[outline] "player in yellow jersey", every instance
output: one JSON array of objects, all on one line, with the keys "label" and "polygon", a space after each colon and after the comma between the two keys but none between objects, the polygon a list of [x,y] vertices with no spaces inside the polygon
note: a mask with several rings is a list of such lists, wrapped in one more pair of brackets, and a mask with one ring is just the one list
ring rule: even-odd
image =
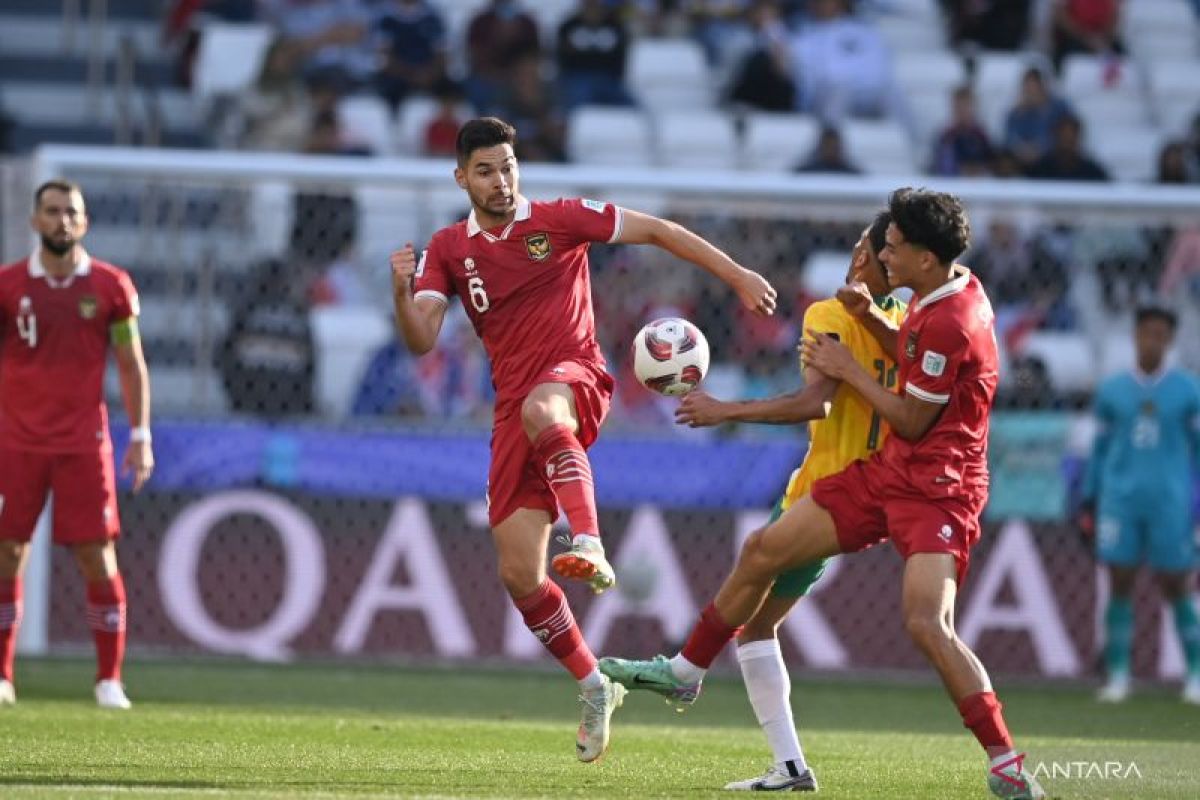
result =
[{"label": "player in yellow jersey", "polygon": [[[806,387],[795,392],[763,400],[720,401],[698,390],[687,394],[675,414],[679,423],[698,427],[730,422],[785,423],[810,422],[810,446],[804,462],[792,473],[787,487],[770,517],[776,519],[808,491],[816,480],[839,472],[855,460],[864,459],[880,447],[888,433],[887,424],[859,394],[814,370],[805,374]],[[728,784],[725,789],[815,791],[818,783],[806,762],[794,724],[790,703],[790,681],[777,638],[777,627],[797,601],[808,592],[824,572],[827,558],[780,575],[764,605],[744,628],[738,639],[738,659],[752,706],[773,752],[774,762],[764,775]],[[843,342],[862,366],[878,376],[880,383],[891,390],[896,385],[896,365],[861,323],[847,312],[837,298],[811,304],[804,316],[802,330],[826,333]],[[905,310],[903,304],[889,296],[890,286],[878,256],[884,245],[891,214],[883,210],[863,233],[853,250],[846,283],[863,284],[875,300],[875,312],[898,326]]]}]

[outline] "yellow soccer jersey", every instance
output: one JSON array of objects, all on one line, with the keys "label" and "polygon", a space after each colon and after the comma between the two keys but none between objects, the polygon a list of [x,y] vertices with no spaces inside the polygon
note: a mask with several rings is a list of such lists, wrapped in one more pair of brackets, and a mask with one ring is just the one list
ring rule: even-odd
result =
[{"label": "yellow soccer jersey", "polygon": [[[825,419],[809,422],[810,447],[803,463],[792,473],[782,504],[784,509],[809,492],[815,481],[841,471],[855,460],[864,459],[880,448],[890,431],[888,425],[861,396],[848,386],[842,385],[836,390],[829,415]],[[833,335],[849,348],[857,362],[889,390],[894,390],[897,382],[897,366],[870,333],[834,298],[811,304],[804,315],[803,328]],[[891,321],[898,325],[905,314],[905,305],[889,296],[879,307]]]}]

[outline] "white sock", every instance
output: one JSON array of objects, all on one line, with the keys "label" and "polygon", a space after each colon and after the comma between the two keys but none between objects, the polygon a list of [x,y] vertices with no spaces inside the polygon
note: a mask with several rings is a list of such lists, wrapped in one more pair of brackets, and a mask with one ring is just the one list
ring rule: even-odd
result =
[{"label": "white sock", "polygon": [[602,675],[596,667],[591,672],[583,678],[578,681],[581,690],[588,691],[594,691],[603,688],[604,684],[604,680]]},{"label": "white sock", "polygon": [[669,662],[670,669],[675,678],[686,684],[692,684],[701,682],[706,675],[707,669],[696,665],[688,660],[680,653],[671,658]]},{"label": "white sock", "polygon": [[793,760],[797,770],[803,773],[807,766],[795,727],[790,701],[790,680],[777,638],[746,643],[738,647],[737,656],[748,695],[757,719],[765,734],[777,765]]}]

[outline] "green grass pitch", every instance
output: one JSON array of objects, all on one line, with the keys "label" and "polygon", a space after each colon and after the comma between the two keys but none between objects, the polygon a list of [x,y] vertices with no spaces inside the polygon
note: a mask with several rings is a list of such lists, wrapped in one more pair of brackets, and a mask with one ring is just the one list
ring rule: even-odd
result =
[{"label": "green grass pitch", "polygon": [[[739,682],[728,677],[711,679],[696,706],[678,715],[654,695],[632,695],[614,718],[613,746],[601,764],[583,766],[573,756],[578,714],[573,683],[560,673],[539,670],[481,671],[369,667],[261,666],[227,663],[134,662],[124,676],[136,708],[128,713],[100,711],[90,701],[91,662],[25,659],[18,664],[19,705],[0,709],[0,798],[195,797],[472,797],[718,797],[725,782],[759,773],[771,760]],[[938,686],[800,679],[792,692],[805,746],[821,783],[821,797],[867,800],[874,798],[985,798],[983,755]],[[1163,690],[1145,692],[1121,707],[1098,707],[1084,688],[1001,688],[1018,746],[1061,776],[1043,781],[1052,798],[1200,798],[1200,708],[1185,707]]]}]

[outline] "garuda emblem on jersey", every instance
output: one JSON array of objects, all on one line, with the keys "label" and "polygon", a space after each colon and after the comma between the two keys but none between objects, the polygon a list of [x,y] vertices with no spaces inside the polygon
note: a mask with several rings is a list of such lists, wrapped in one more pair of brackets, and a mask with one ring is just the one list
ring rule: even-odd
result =
[{"label": "garuda emblem on jersey", "polygon": [[910,359],[915,358],[917,347],[917,333],[914,331],[910,331],[905,344],[905,356]]},{"label": "garuda emblem on jersey", "polygon": [[528,235],[524,237],[528,255],[533,261],[543,261],[551,254],[551,243],[548,234],[544,232],[539,232]]},{"label": "garuda emblem on jersey", "polygon": [[78,306],[81,319],[90,320],[96,316],[98,306],[97,297],[90,295],[85,295],[80,298]]}]

